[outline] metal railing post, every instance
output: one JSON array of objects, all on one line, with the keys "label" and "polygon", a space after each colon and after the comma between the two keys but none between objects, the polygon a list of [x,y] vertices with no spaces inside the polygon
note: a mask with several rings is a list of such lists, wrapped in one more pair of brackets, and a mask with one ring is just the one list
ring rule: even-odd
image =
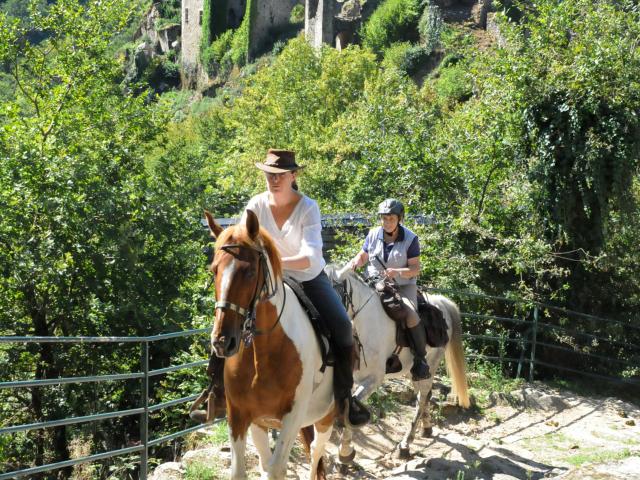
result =
[{"label": "metal railing post", "polygon": [[538,306],[536,305],[534,306],[533,317],[532,333],[531,348],[530,362],[529,375],[529,381],[532,382],[534,377],[535,356],[537,335],[538,317],[539,313]]},{"label": "metal railing post", "polygon": [[141,345],[141,369],[144,375],[142,381],[141,395],[143,412],[141,413],[140,430],[140,441],[143,448],[140,453],[140,471],[139,480],[146,480],[148,471],[148,446],[149,442],[148,433],[149,407],[149,342],[145,339]]}]

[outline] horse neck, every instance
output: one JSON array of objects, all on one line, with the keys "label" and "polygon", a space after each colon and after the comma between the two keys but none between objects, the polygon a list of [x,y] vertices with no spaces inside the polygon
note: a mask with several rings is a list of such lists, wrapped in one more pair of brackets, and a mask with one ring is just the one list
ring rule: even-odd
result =
[{"label": "horse neck", "polygon": [[348,280],[352,289],[352,307],[357,313],[353,321],[354,325],[358,331],[359,335],[364,334],[374,328],[373,322],[382,321],[384,312],[381,307],[380,302],[375,291],[363,282],[354,274],[350,274]]}]

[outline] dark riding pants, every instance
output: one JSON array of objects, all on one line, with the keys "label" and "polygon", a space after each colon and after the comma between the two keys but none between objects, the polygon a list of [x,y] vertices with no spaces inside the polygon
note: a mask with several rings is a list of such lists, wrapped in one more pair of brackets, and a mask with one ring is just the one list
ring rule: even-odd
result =
[{"label": "dark riding pants", "polygon": [[338,295],[333,288],[329,279],[323,270],[318,276],[309,281],[301,282],[305,293],[319,312],[322,322],[324,322],[331,336],[331,341],[334,346],[339,347],[351,347],[353,343],[352,325],[347,313]]}]

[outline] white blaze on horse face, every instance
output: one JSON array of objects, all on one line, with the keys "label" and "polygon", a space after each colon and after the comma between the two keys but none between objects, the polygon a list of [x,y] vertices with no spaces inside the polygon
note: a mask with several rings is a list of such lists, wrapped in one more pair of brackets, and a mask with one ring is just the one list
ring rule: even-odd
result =
[{"label": "white blaze on horse face", "polygon": [[[220,293],[216,292],[216,296],[218,296],[218,301],[223,301],[229,298],[227,294],[236,268],[236,262],[235,257],[226,265],[222,273],[222,279],[220,283]],[[215,340],[215,327],[211,333],[211,339],[212,347]],[[221,310],[216,309],[215,314],[217,320],[218,315]]]},{"label": "white blaze on horse face", "polygon": [[231,284],[236,268],[236,259],[234,258],[227,264],[222,273],[222,280],[220,286],[220,294],[221,300],[227,300],[228,296],[227,294]]}]

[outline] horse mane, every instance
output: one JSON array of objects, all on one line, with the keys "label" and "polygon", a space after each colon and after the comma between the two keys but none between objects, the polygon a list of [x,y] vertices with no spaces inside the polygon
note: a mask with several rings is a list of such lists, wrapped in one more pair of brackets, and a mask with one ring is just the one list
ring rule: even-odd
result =
[{"label": "horse mane", "polygon": [[216,249],[228,243],[236,243],[250,247],[257,248],[263,247],[270,260],[273,271],[274,277],[279,280],[282,276],[282,264],[280,255],[271,236],[265,228],[261,227],[257,238],[262,240],[262,244],[251,239],[244,225],[236,225],[227,228],[219,235],[216,241]]}]

